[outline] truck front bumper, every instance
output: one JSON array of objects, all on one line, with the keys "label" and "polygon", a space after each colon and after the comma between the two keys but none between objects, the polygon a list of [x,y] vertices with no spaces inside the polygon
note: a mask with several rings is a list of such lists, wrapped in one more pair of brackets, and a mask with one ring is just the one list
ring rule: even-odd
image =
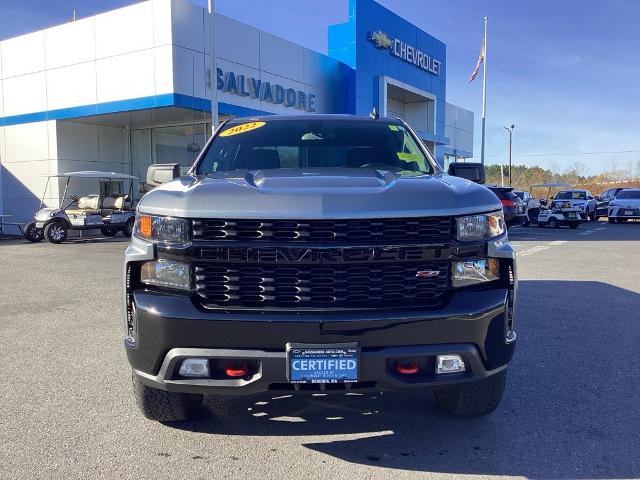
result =
[{"label": "truck front bumper", "polygon": [[[336,313],[281,314],[213,312],[201,310],[189,297],[137,289],[132,295],[137,333],[135,346],[125,342],[127,355],[135,376],[143,383],[155,388],[177,392],[234,395],[240,395],[266,391],[296,391],[393,390],[408,388],[433,387],[455,383],[476,381],[504,370],[512,356],[515,346],[515,333],[507,339],[506,330],[508,312],[509,292],[506,287],[456,292],[445,307],[437,310],[419,311],[359,311]],[[330,345],[356,341],[360,348],[360,374],[358,383],[330,385],[295,385],[288,382],[286,346],[289,342]],[[251,374],[243,378],[219,378],[191,379],[181,377],[178,372],[182,360],[189,357],[206,358],[213,360],[248,360],[256,367]],[[466,371],[460,373],[436,374],[434,368],[436,355],[457,354],[465,361]],[[418,359],[424,367],[417,375],[403,375],[392,369],[393,363],[406,358]]]}]

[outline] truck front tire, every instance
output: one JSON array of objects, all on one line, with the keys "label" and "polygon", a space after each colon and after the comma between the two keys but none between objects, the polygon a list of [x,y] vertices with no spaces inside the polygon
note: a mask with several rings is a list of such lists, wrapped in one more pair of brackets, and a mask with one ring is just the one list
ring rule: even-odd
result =
[{"label": "truck front tire", "polygon": [[498,406],[504,393],[506,385],[506,369],[485,379],[474,383],[437,389],[433,392],[438,408],[445,413],[456,416],[475,417],[487,415],[493,412]]},{"label": "truck front tire", "polygon": [[132,378],[134,394],[139,409],[146,418],[162,422],[175,422],[187,420],[195,416],[200,408],[203,399],[203,395],[197,394],[189,394],[172,392],[156,389],[142,384],[133,374]]}]

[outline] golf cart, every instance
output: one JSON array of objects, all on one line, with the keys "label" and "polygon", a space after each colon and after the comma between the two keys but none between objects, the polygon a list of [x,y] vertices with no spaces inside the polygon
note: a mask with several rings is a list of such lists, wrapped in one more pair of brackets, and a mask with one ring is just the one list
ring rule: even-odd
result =
[{"label": "golf cart", "polygon": [[[100,230],[104,236],[113,237],[121,230],[126,237],[131,237],[133,229],[135,213],[132,202],[133,184],[137,177],[121,173],[94,171],[81,171],[48,176],[44,193],[40,205],[40,209],[34,214],[35,221],[31,222],[25,226],[24,233],[25,239],[31,242],[38,242],[46,238],[49,242],[58,244],[66,239],[69,230]],[[66,178],[64,190],[59,206],[55,208],[43,208],[46,192],[52,178]],[[72,178],[77,183],[83,180],[97,180],[99,193],[80,197],[73,195],[66,198]],[[124,191],[125,181],[129,181],[128,192]]]},{"label": "golf cart", "polygon": [[[573,229],[577,228],[582,222],[581,209],[572,205],[571,201],[557,200],[551,200],[553,191],[571,186],[565,183],[548,183],[546,184],[531,185],[530,190],[531,196],[525,207],[526,216],[523,225],[535,224],[541,227],[548,226],[552,228],[558,228],[561,226],[567,226]],[[536,198],[534,194],[534,189],[547,189],[546,197],[540,197]]]}]

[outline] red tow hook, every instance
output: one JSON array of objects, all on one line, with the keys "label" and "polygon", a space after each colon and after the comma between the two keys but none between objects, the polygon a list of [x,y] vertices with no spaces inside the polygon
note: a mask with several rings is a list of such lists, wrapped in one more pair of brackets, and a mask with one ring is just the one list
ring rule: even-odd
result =
[{"label": "red tow hook", "polygon": [[400,363],[396,363],[395,368],[398,373],[408,375],[417,373],[419,371],[419,367],[417,361],[411,359],[411,361]]},{"label": "red tow hook", "polygon": [[249,368],[246,364],[242,364],[228,363],[225,367],[225,374],[229,377],[235,378],[239,378],[247,376],[249,372]]}]

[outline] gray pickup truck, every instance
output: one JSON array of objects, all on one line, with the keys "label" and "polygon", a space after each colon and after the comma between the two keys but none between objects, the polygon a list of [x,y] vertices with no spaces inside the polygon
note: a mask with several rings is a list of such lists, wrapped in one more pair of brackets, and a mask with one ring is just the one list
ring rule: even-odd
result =
[{"label": "gray pickup truck", "polygon": [[150,191],[138,203],[134,232],[125,256],[125,347],[133,372],[134,393],[143,415],[159,421],[180,421],[196,414],[205,394],[241,395],[259,392],[329,393],[432,390],[438,406],[447,413],[465,416],[485,415],[497,408],[505,388],[507,366],[515,349],[514,308],[517,285],[514,251],[508,240],[500,201],[488,189],[467,179],[445,175],[411,128],[401,120],[329,115],[269,116],[228,121],[219,127],[188,173]]}]

